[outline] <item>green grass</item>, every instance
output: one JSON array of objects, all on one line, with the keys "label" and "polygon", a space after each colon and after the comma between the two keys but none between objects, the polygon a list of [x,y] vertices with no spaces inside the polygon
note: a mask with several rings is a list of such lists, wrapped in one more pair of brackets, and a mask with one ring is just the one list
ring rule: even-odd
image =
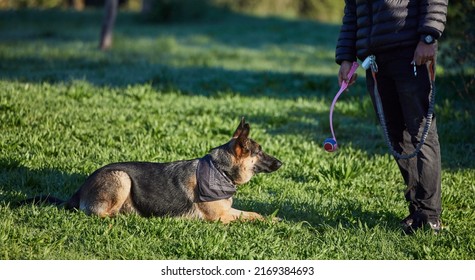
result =
[{"label": "green grass", "polygon": [[[338,69],[333,60],[334,45],[339,27],[318,22],[234,16],[217,21],[159,25],[142,24],[134,14],[120,14],[115,31],[114,49],[106,53],[97,50],[101,12],[22,11],[0,13],[0,259],[475,259],[475,173],[473,160],[475,153],[474,100],[452,94],[450,77],[440,76],[436,108],[443,155],[443,220],[447,230],[437,236],[423,230],[410,237],[402,235],[397,223],[406,215],[407,207],[403,197],[404,186],[396,165],[388,154],[362,79],[337,104],[334,123],[341,150],[334,154],[325,153],[322,141],[329,136],[328,109],[337,88],[336,74]],[[134,160],[167,161],[202,157],[209,149],[228,141],[242,115],[251,123],[251,137],[261,143],[266,151],[282,160],[285,164],[277,173],[255,176],[252,181],[240,188],[235,198],[236,208],[282,217],[282,223],[262,222],[223,224],[167,218],[141,218],[133,215],[102,219],[49,206],[15,206],[15,202],[39,194],[49,194],[67,199],[93,170],[109,162]]]}]

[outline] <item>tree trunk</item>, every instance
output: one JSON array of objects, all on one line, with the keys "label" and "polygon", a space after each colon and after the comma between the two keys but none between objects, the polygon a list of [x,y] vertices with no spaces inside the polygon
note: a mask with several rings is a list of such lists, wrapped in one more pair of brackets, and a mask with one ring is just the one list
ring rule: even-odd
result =
[{"label": "tree trunk", "polygon": [[106,0],[105,5],[105,12],[102,27],[100,39],[100,49],[102,50],[106,50],[112,47],[112,35],[118,8],[118,0]]}]

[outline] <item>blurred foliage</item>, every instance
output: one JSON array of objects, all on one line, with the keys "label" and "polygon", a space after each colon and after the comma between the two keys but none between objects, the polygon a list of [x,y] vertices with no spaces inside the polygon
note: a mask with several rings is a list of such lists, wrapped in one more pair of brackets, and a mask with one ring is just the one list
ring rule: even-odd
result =
[{"label": "blurred foliage", "polygon": [[271,15],[286,16],[303,18],[314,19],[324,21],[328,21],[339,22],[343,14],[344,1],[324,0],[219,0],[216,2],[220,2],[230,7],[234,10],[244,12],[266,16]]},{"label": "blurred foliage", "polygon": [[[105,0],[0,0],[0,9],[11,9],[34,8],[46,9],[53,8],[58,8],[73,7],[77,8],[80,7],[81,9],[85,6],[94,7],[100,7],[104,6]],[[141,5],[142,0],[119,0],[119,4],[127,8],[135,8]]]},{"label": "blurred foliage", "polygon": [[64,6],[69,3],[68,2],[67,0],[0,0],[0,8],[6,9],[9,8],[14,8],[12,9],[21,8],[55,8]]},{"label": "blurred foliage", "polygon": [[226,11],[231,11],[263,16],[279,16],[299,18],[303,18],[337,22],[341,20],[344,6],[344,1],[323,0],[159,0],[155,1],[151,1],[151,6],[149,11],[149,15],[151,19],[162,22],[173,21],[194,20],[198,18],[205,18],[215,15],[216,9],[219,9],[220,13]]},{"label": "blurred foliage", "polygon": [[475,7],[475,0],[450,0],[448,9],[449,8],[447,21],[447,25],[441,45],[440,62],[444,67],[444,71],[448,75],[454,76],[452,83],[459,95],[475,98]]},{"label": "blurred foliage", "polygon": [[155,1],[148,1],[147,7],[145,15],[147,20],[158,22],[176,22],[193,21],[217,16],[220,14],[215,11],[216,7],[212,0],[157,0]]},{"label": "blurred foliage", "polygon": [[310,18],[324,21],[341,22],[343,14],[344,8],[344,1],[324,0],[301,0],[300,12],[302,16]]},{"label": "blurred foliage", "polygon": [[[294,17],[320,20],[323,21],[340,22],[343,13],[344,1],[324,0],[120,0],[121,7],[133,10],[139,10],[142,6],[146,6],[147,18],[158,22],[162,22],[194,20],[211,16],[216,16],[216,10],[219,10],[218,14],[224,11],[231,11],[240,12],[262,16],[275,16]],[[99,7],[104,4],[104,0],[0,0],[0,9],[39,8],[92,7]]]}]

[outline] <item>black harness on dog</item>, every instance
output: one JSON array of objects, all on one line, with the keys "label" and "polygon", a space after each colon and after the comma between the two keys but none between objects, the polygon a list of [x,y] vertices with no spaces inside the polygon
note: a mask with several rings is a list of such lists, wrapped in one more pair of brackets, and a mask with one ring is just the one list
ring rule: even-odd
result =
[{"label": "black harness on dog", "polygon": [[198,201],[203,202],[207,202],[220,200],[225,199],[232,197],[237,190],[236,187],[230,179],[224,174],[217,169],[213,163],[210,155],[208,154],[199,160],[196,175],[197,175],[198,197]]}]

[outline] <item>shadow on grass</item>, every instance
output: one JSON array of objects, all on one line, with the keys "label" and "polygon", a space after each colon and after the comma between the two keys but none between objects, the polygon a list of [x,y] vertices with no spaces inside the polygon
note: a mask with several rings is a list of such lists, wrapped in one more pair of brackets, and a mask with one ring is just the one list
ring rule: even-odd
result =
[{"label": "shadow on grass", "polygon": [[13,162],[7,159],[0,159],[0,202],[9,203],[13,206],[22,200],[34,197],[40,195],[49,195],[57,197],[61,199],[68,199],[83,182],[86,176],[79,174],[72,174],[50,169],[43,169],[35,170],[22,166],[17,162]]},{"label": "shadow on grass", "polygon": [[24,64],[29,69],[21,69],[21,74],[14,70],[0,72],[0,79],[29,83],[69,83],[76,80],[82,80],[97,86],[104,86],[125,89],[130,86],[148,84],[152,85],[158,91],[177,92],[187,95],[215,96],[225,93],[233,93],[240,96],[251,97],[257,96],[278,99],[293,99],[301,97],[323,97],[332,98],[338,87],[336,76],[317,75],[298,73],[284,73],[268,71],[229,70],[215,67],[185,67],[181,68],[173,67],[163,64],[149,64],[131,65],[78,58],[69,58],[52,62],[38,57],[22,57],[20,58],[5,58],[1,61],[0,65],[14,65],[19,70]]},{"label": "shadow on grass", "polygon": [[258,202],[247,199],[235,199],[234,207],[241,210],[257,212],[265,216],[272,215],[277,209],[278,211],[276,216],[286,221],[298,223],[305,222],[317,230],[321,230],[326,227],[351,229],[358,228],[366,228],[385,227],[391,230],[399,230],[399,221],[404,217],[399,217],[387,210],[383,210],[376,212],[367,211],[363,209],[361,203],[356,200],[346,199],[339,200],[327,210],[324,206],[302,202],[297,202],[285,201],[279,206],[269,203]]}]

